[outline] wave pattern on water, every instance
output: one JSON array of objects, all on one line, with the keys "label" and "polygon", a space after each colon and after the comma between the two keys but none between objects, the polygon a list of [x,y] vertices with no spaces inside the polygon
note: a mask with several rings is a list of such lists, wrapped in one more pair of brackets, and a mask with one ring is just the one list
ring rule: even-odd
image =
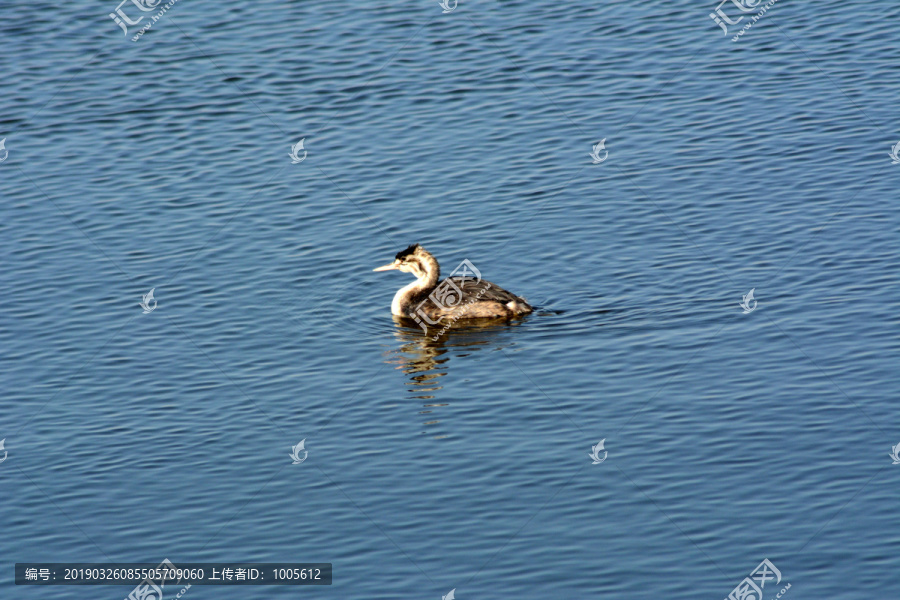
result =
[{"label": "wave pattern on water", "polygon": [[[0,464],[0,553],[6,574],[16,561],[333,561],[335,584],[316,593],[337,598],[460,597],[724,597],[765,557],[794,585],[786,597],[894,597],[900,536],[894,507],[900,488],[888,451],[900,441],[897,376],[900,214],[889,150],[897,141],[896,4],[878,0],[857,12],[834,0],[808,5],[779,2],[734,44],[709,17],[716,4],[675,12],[653,4],[462,1],[446,15],[436,1],[387,5],[322,2],[178,2],[135,43],[108,16],[117,6],[6,2],[0,27],[4,106],[0,127],[8,156],[1,163],[0,435],[9,457]],[[447,268],[469,258],[489,280],[524,296],[539,309],[523,320],[484,328],[456,327],[436,341],[390,316],[391,297],[409,276],[371,272],[414,241],[425,245]],[[15,586],[3,576],[0,597],[47,600],[72,597],[71,588]],[[288,452],[304,438],[310,459],[292,466]],[[610,157],[594,166],[588,152],[603,138]],[[609,459],[593,466],[588,453],[603,438]],[[159,306],[145,315],[137,303],[152,287]],[[219,599],[246,598],[242,588],[217,587]],[[748,315],[738,305],[751,288],[759,305]],[[298,165],[287,154],[302,137],[307,155]],[[295,598],[296,590],[270,586],[266,598]],[[129,589],[94,588],[117,599]]]}]

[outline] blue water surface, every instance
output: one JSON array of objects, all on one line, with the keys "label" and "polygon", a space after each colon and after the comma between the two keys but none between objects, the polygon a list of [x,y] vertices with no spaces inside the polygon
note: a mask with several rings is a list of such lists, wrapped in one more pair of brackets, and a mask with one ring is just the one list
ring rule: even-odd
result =
[{"label": "blue water surface", "polygon": [[[897,598],[900,583],[900,469],[888,455],[900,441],[900,271],[900,169],[888,154],[900,138],[900,4],[776,1],[754,24],[752,11],[725,33],[710,17],[717,4],[463,0],[446,14],[436,0],[397,2],[176,2],[135,42],[110,17],[118,4],[8,1],[0,9],[0,134],[8,154],[0,165],[0,385],[0,434],[7,457],[0,465],[0,599],[123,599],[133,586],[15,586],[15,562],[333,562],[334,582],[328,587],[191,587],[186,599],[399,598],[517,599],[724,598],[766,558],[783,577],[765,586],[766,600],[790,583],[785,599]],[[523,320],[479,328],[456,327],[436,342],[390,317],[390,300],[409,275],[371,272],[414,241],[423,244],[449,271],[468,258],[486,279],[526,297],[538,310]],[[291,448],[305,438],[306,462],[292,465]],[[607,460],[592,465],[591,448],[603,439]],[[152,287],[157,306],[146,315],[138,304]],[[293,165],[290,148],[303,138],[306,159]],[[718,6],[733,20],[743,13],[730,1]],[[131,19],[157,14],[119,5]],[[752,288],[755,310],[738,306]],[[603,139],[601,164],[588,154]]]}]

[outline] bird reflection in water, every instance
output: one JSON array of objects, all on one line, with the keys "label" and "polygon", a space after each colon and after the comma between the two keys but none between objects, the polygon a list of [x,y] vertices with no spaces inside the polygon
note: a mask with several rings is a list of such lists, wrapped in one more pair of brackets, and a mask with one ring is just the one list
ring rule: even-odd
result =
[{"label": "bird reflection in water", "polygon": [[[422,409],[418,414],[429,415],[451,403],[442,400],[440,392],[443,388],[441,378],[450,374],[451,359],[455,359],[454,364],[463,369],[458,359],[465,359],[476,351],[502,349],[512,344],[503,341],[504,333],[511,326],[517,326],[520,322],[491,319],[469,319],[464,326],[458,324],[435,339],[432,335],[425,335],[413,319],[393,316],[396,327],[394,335],[400,341],[400,346],[387,352],[386,363],[393,364],[407,375],[409,380],[407,391],[411,400],[422,401]],[[432,427],[443,421],[430,418],[422,424]],[[434,435],[435,440],[445,438],[447,433]],[[423,430],[423,434],[434,433]]]}]

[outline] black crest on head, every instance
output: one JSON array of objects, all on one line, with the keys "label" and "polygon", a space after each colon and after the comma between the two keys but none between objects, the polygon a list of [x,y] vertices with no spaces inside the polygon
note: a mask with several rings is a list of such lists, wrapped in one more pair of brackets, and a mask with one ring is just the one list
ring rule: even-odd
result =
[{"label": "black crest on head", "polygon": [[415,251],[419,248],[419,244],[412,244],[406,249],[396,254],[395,259],[401,260],[415,253]]}]

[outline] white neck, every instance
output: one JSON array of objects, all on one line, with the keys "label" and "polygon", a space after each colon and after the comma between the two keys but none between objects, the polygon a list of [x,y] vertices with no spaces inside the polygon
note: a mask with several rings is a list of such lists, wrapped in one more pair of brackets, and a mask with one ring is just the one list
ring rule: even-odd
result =
[{"label": "white neck", "polygon": [[410,301],[409,298],[426,288],[427,278],[423,277],[414,281],[400,289],[395,295],[392,302],[391,309],[392,314],[398,316],[408,316],[405,310],[409,308]]}]

